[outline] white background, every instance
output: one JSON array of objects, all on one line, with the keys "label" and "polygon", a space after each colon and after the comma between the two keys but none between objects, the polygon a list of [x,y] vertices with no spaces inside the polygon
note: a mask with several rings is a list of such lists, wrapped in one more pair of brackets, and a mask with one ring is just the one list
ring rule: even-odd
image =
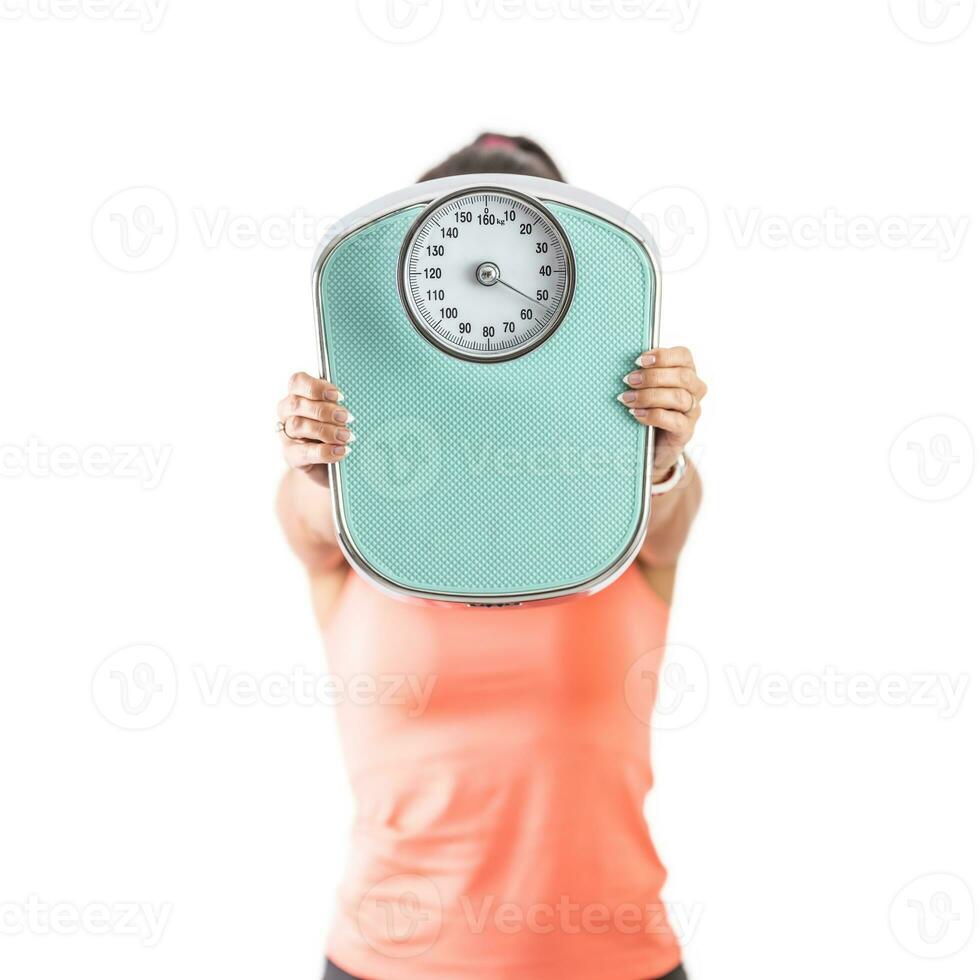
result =
[{"label": "white background", "polygon": [[[325,3],[172,0],[164,9],[73,0],[4,0],[0,29],[3,154],[0,188],[3,676],[0,693],[3,757],[0,972],[10,978],[316,977],[351,812],[329,708],[289,696],[285,705],[239,703],[200,680],[321,671],[322,658],[301,570],[288,553],[272,513],[280,463],[274,409],[291,371],[315,368],[307,276],[315,232],[281,227],[292,216],[324,222],[402,185],[485,128],[529,134],[550,149],[572,182],[656,218],[666,263],[663,342],[690,345],[711,388],[694,453],[706,479],[705,505],[683,560],[671,630],[676,670],[665,688],[684,701],[655,734],[654,834],[671,874],[668,897],[697,922],[684,948],[691,978],[975,978],[980,962],[972,901],[980,898],[976,795],[979,480],[970,481],[978,419],[978,160],[976,131],[980,22],[968,22],[975,0],[951,7],[901,0],[723,3],[707,0],[695,9],[613,2],[429,3],[393,6],[407,27],[388,21],[383,4]],[[72,912],[147,902],[170,916],[159,942],[71,921]],[[156,700],[144,713],[126,714],[118,680],[145,663],[156,669]],[[29,912],[31,902],[70,917],[53,927]],[[162,474],[124,462],[131,451],[162,464]],[[957,247],[937,228],[967,228]]]}]

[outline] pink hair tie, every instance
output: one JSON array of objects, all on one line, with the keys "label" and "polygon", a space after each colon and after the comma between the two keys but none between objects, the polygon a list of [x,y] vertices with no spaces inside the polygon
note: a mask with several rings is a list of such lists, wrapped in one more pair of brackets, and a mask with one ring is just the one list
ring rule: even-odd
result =
[{"label": "pink hair tie", "polygon": [[486,149],[490,149],[496,147],[509,150],[517,150],[517,145],[511,138],[498,135],[486,135],[480,139],[478,145]]}]

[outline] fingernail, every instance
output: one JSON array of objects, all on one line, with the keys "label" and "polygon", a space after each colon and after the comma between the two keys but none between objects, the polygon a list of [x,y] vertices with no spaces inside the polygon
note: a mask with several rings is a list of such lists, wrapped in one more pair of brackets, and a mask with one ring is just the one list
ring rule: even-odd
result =
[{"label": "fingernail", "polygon": [[652,354],[643,354],[636,358],[635,363],[641,367],[648,367],[653,366],[656,362],[656,357]]},{"label": "fingernail", "polygon": [[354,441],[354,434],[349,430],[345,429],[341,429],[338,435],[339,441],[348,443]]},{"label": "fingernail", "polygon": [[630,409],[629,412],[632,415],[637,418],[642,418],[648,416],[648,410],[644,408],[637,408],[635,409]]},{"label": "fingernail", "polygon": [[334,411],[332,418],[335,422],[342,423],[351,421],[350,413],[345,409],[339,409]]},{"label": "fingernail", "polygon": [[642,373],[638,372],[634,372],[624,376],[623,382],[632,385],[638,385],[642,383],[643,379]]},{"label": "fingernail", "polygon": [[637,399],[637,393],[630,391],[628,392],[624,392],[617,396],[617,400],[626,405],[633,404]]},{"label": "fingernail", "polygon": [[340,391],[334,390],[329,390],[327,393],[327,401],[333,401],[340,402],[344,401],[344,396]]},{"label": "fingernail", "polygon": [[334,456],[343,457],[348,453],[349,449],[347,446],[334,446],[332,449],[332,453]]}]

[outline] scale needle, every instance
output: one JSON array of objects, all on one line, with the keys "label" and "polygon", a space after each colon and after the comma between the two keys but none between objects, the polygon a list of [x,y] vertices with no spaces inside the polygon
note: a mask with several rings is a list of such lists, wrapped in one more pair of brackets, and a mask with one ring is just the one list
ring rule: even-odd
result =
[{"label": "scale needle", "polygon": [[540,306],[544,309],[546,309],[543,303],[534,299],[503,280],[499,278],[495,281],[517,293],[527,300]]}]

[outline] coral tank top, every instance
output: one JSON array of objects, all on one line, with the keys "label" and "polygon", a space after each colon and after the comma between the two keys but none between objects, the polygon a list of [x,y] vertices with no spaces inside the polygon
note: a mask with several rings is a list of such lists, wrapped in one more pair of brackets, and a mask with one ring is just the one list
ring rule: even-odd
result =
[{"label": "coral tank top", "polygon": [[351,855],[341,890],[327,954],[339,967],[365,980],[635,980],[665,975],[680,963],[680,951],[659,896],[666,874],[652,843],[642,807],[651,785],[650,723],[669,610],[634,566],[599,594],[560,604],[497,609],[413,605],[386,596],[350,572],[325,631],[329,665],[345,693],[336,713],[356,806]]}]

